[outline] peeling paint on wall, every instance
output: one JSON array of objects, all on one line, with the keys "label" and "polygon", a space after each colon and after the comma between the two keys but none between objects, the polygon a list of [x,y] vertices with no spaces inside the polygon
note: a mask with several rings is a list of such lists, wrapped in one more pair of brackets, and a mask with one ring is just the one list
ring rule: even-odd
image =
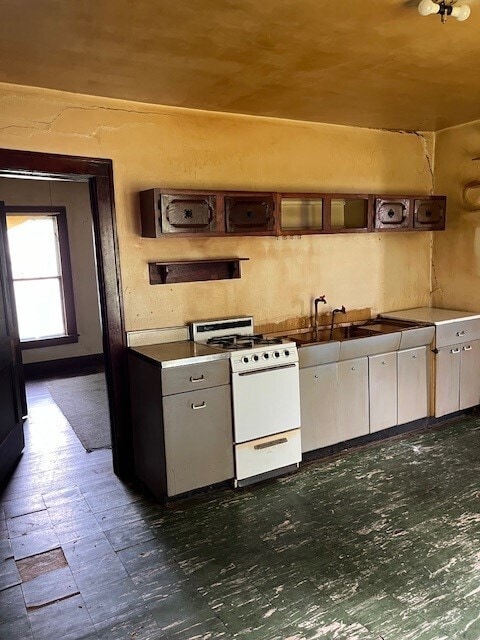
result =
[{"label": "peeling paint on wall", "polygon": [[[5,147],[112,159],[126,325],[128,331],[182,325],[195,319],[252,313],[258,325],[280,323],[310,315],[312,298],[325,293],[331,309],[343,304],[349,309],[372,309],[372,313],[429,304],[431,285],[431,233],[376,234],[350,234],[296,237],[294,241],[263,237],[141,239],[140,234],[138,191],[154,187],[312,192],[423,194],[432,193],[434,135],[427,133],[407,135],[398,132],[240,116],[141,104],[0,84],[0,144]],[[239,280],[180,284],[161,288],[149,285],[147,262],[178,258],[210,258],[229,256],[249,257]]]}]

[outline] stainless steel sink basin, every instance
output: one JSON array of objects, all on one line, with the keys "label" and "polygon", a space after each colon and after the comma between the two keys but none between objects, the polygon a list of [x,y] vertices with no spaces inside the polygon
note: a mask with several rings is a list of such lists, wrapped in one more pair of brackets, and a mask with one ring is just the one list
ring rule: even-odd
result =
[{"label": "stainless steel sink basin", "polygon": [[296,342],[299,347],[306,344],[314,344],[326,342],[330,341],[330,330],[323,330],[316,333],[315,331],[311,331],[287,336],[288,339]]},{"label": "stainless steel sink basin", "polygon": [[288,336],[288,339],[296,342],[298,346],[321,343],[331,341],[340,341],[377,335],[377,332],[361,325],[352,325],[346,326],[334,327],[333,332],[328,329],[323,329],[317,332],[311,331]]},{"label": "stainless steel sink basin", "polygon": [[369,329],[361,325],[349,325],[351,326],[334,327],[332,334],[332,339],[342,340],[346,340],[356,338],[366,337],[376,335],[376,332]]}]

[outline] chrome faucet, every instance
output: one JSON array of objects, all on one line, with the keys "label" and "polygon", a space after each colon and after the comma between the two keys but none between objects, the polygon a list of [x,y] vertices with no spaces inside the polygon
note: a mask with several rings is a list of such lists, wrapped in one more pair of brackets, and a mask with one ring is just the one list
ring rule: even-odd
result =
[{"label": "chrome faucet", "polygon": [[338,313],[346,314],[346,310],[344,305],[343,307],[343,304],[341,308],[334,309],[332,312],[332,316],[330,330],[330,334],[329,339],[332,340],[334,323],[335,315]]},{"label": "chrome faucet", "polygon": [[323,295],[314,299],[314,317],[315,339],[319,340],[318,339],[319,328],[318,315],[318,306],[320,303],[327,304],[327,301],[325,295]]}]

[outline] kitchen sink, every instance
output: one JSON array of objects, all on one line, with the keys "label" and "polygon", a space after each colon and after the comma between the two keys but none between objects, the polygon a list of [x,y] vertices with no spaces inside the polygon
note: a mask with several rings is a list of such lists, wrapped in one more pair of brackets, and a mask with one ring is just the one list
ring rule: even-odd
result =
[{"label": "kitchen sink", "polygon": [[330,332],[330,329],[322,329],[317,332],[311,331],[288,336],[288,339],[296,342],[298,346],[309,344],[314,344],[332,341],[336,341],[347,340],[355,338],[360,338],[377,335],[377,331],[368,329],[361,325],[353,325],[334,327],[333,332]]},{"label": "kitchen sink", "polygon": [[354,324],[343,326],[334,326],[332,333],[329,328],[324,327],[317,332],[312,329],[292,335],[287,336],[289,340],[294,341],[299,349],[300,368],[322,364],[347,360],[412,348],[429,344],[433,338],[434,327],[411,322],[394,321],[378,317],[361,324]]}]

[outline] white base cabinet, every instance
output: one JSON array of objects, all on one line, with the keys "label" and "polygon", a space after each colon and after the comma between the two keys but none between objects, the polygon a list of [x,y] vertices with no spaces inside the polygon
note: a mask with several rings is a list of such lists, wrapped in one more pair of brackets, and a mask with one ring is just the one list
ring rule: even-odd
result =
[{"label": "white base cabinet", "polygon": [[370,421],[370,432],[373,433],[394,426],[398,423],[397,416],[398,381],[397,370],[397,353],[393,352],[369,357],[369,399]]},{"label": "white base cabinet", "polygon": [[337,419],[338,363],[330,363],[321,365],[300,369],[301,434],[302,452],[307,452],[334,444],[340,441],[340,436]]},{"label": "white base cabinet", "polygon": [[438,348],[435,361],[436,368],[435,381],[435,416],[438,417],[480,404],[480,340],[474,340],[468,343],[457,344]]},{"label": "white base cabinet", "polygon": [[397,352],[398,367],[398,424],[403,424],[426,417],[428,414],[428,387],[427,364],[427,347],[420,347]]},{"label": "white base cabinet", "polygon": [[337,421],[339,433],[341,441],[352,439],[369,433],[369,400],[368,377],[368,356],[356,359],[343,361],[338,363]]},{"label": "white base cabinet", "polygon": [[[426,417],[428,412],[427,346],[417,348],[307,367],[300,370],[301,434],[303,453],[315,450]],[[470,367],[474,368],[474,359],[468,361]],[[477,365],[478,377],[480,382],[480,365]]]}]

